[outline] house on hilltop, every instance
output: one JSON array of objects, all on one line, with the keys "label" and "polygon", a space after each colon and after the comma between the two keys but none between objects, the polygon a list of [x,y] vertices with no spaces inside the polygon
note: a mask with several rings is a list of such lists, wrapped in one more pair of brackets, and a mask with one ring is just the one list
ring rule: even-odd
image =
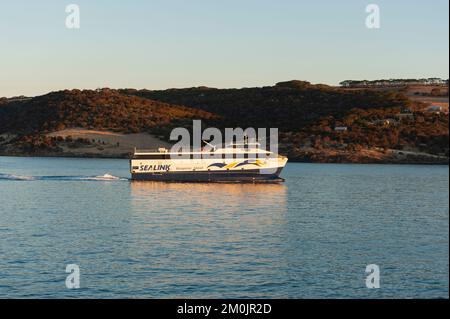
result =
[{"label": "house on hilltop", "polygon": [[333,129],[337,132],[346,132],[348,129],[348,127],[344,126],[337,126]]}]

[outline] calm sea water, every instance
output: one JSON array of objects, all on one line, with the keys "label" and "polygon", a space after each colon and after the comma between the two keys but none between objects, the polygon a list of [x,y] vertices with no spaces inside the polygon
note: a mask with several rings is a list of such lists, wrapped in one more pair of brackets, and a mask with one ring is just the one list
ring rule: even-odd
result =
[{"label": "calm sea water", "polygon": [[[0,157],[0,298],[173,298],[177,297],[200,298],[264,297],[277,298],[449,298],[449,166],[333,165],[309,164],[289,164],[282,175],[287,181],[283,185],[135,183],[128,180],[128,160],[114,160]],[[66,264],[78,264],[81,272],[81,288],[76,291],[65,288]],[[378,264],[381,272],[381,289],[367,289],[365,283],[367,264]]]}]

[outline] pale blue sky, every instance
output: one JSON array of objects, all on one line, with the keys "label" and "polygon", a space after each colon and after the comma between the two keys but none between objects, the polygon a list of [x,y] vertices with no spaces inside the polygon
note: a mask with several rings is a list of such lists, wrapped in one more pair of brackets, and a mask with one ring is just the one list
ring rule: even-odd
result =
[{"label": "pale blue sky", "polygon": [[[61,89],[110,87],[115,88],[131,87],[136,88],[161,89],[172,87],[189,87],[203,85],[222,88],[272,85],[277,82],[294,79],[305,80],[317,83],[336,84],[342,80],[353,79],[438,77],[449,78],[449,0],[313,0],[140,0],[119,1],[115,0],[39,0],[0,0],[0,96],[35,95]],[[81,11],[81,30],[65,29],[65,6],[71,3],[79,4]],[[365,27],[366,6],[371,3],[379,4],[381,11],[381,30],[371,30]]]}]

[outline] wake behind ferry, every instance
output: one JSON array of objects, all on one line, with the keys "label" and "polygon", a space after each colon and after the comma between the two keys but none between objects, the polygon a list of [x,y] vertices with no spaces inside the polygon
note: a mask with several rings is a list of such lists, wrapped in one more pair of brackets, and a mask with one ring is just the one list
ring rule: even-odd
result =
[{"label": "wake behind ferry", "polygon": [[288,158],[260,148],[260,144],[245,142],[243,143],[232,143],[223,147],[216,147],[207,143],[211,148],[207,150],[184,152],[172,152],[163,147],[156,151],[144,150],[135,150],[130,162],[131,179],[141,181],[163,181],[188,182],[284,182],[279,176],[287,162]]}]

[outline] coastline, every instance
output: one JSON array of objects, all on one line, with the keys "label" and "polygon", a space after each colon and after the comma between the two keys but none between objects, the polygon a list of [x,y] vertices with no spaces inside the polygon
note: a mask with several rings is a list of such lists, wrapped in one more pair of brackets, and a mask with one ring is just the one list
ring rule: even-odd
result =
[{"label": "coastline", "polygon": [[[393,159],[373,160],[355,161],[344,159],[337,160],[334,158],[324,158],[320,160],[309,160],[302,158],[289,158],[289,163],[299,163],[322,164],[347,164],[370,165],[430,165],[449,166],[449,159],[436,160],[432,161],[422,160],[417,159],[413,160],[399,159]],[[0,157],[14,157],[23,158],[27,157],[32,158],[32,157],[41,158],[68,158],[91,159],[131,159],[131,153],[117,154],[100,154],[88,153],[84,154],[66,153],[43,152],[37,153],[12,153],[0,152]]]}]

